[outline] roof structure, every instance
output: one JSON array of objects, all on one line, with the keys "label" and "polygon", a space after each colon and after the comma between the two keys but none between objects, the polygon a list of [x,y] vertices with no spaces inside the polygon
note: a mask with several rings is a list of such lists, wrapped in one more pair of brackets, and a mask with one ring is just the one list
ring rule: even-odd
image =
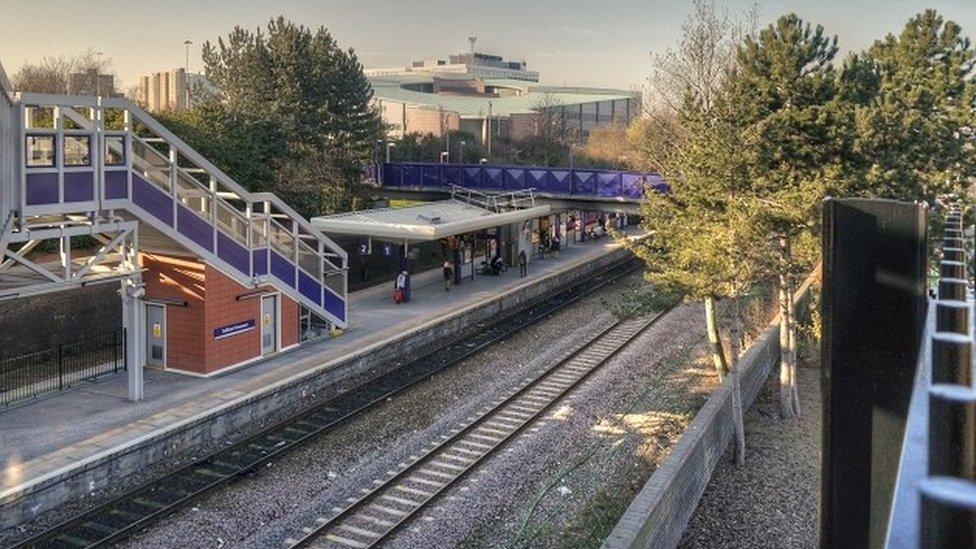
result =
[{"label": "roof structure", "polygon": [[398,241],[427,241],[522,221],[550,214],[551,207],[547,205],[498,212],[454,199],[401,208],[389,208],[365,210],[312,218],[312,223],[324,233],[344,234]]},{"label": "roof structure", "polygon": [[402,85],[433,82],[433,77],[426,75],[416,75],[404,76],[393,75],[370,78],[376,99],[433,107],[459,113],[461,117],[483,117],[487,115],[488,103],[491,103],[492,114],[496,116],[508,116],[514,113],[519,114],[533,113],[540,104],[565,106],[616,100],[627,100],[633,98],[634,93],[623,90],[569,87],[542,86],[535,83],[506,79],[483,79],[486,85],[517,89],[520,94],[502,97],[449,95],[421,92],[404,88]]}]

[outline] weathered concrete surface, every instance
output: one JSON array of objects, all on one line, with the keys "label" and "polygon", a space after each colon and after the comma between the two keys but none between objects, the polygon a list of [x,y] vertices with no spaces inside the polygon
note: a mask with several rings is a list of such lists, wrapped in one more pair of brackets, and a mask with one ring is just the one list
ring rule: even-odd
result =
[{"label": "weathered concrete surface", "polygon": [[[719,460],[733,437],[731,378],[727,378],[710,396],[664,462],[654,473],[632,502],[602,545],[602,549],[659,548],[672,548],[678,545]],[[750,407],[761,390],[769,373],[778,362],[780,351],[778,321],[777,316],[740,360],[741,376],[740,386],[744,411]],[[805,308],[813,281],[810,277],[793,297],[798,303],[798,310]]]},{"label": "weathered concrete surface", "polygon": [[[543,275],[502,290],[479,292],[477,301],[373,343],[364,337],[355,351],[327,361],[305,348],[295,352],[290,360],[297,365],[298,374],[264,385],[260,380],[214,393],[210,402],[196,401],[163,411],[125,426],[125,443],[116,443],[119,437],[111,431],[86,439],[83,443],[43,456],[45,473],[24,476],[23,481],[11,475],[23,475],[23,465],[7,463],[5,489],[0,494],[0,528],[28,522],[40,513],[104,488],[132,474],[220,439],[229,433],[241,430],[281,408],[316,394],[335,394],[335,385],[345,379],[369,371],[383,373],[435,344],[439,345],[477,329],[476,324],[514,310],[581,277],[594,273],[630,254],[617,247],[605,247],[600,253],[583,255]],[[87,454],[79,459],[77,450],[82,444]]]}]

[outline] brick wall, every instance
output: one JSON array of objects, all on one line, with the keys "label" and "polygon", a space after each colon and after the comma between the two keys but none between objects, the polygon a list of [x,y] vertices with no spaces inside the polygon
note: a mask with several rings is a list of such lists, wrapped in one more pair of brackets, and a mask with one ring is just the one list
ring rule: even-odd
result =
[{"label": "brick wall", "polygon": [[[188,306],[166,305],[166,345],[167,368],[202,374],[207,374],[260,356],[260,315],[261,299],[257,297],[240,300],[236,297],[255,292],[241,285],[215,268],[193,259],[153,254],[141,254],[141,265],[148,270],[144,274],[147,300],[159,299],[186,301]],[[287,347],[298,343],[299,304],[285,295],[280,295],[281,319],[281,348]],[[220,327],[253,320],[256,325],[253,329],[219,339],[214,339],[214,330]],[[273,291],[273,287],[263,287],[268,291]]]},{"label": "brick wall", "polygon": [[281,310],[281,325],[280,329],[281,339],[281,347],[284,348],[297,344],[299,339],[299,307],[298,303],[285,295],[281,295],[279,299]]},{"label": "brick wall", "polygon": [[[206,266],[208,297],[206,307],[206,339],[207,371],[210,372],[260,356],[260,297],[237,300],[237,296],[254,292],[244,287],[211,266]],[[254,319],[255,328],[251,330],[217,340],[212,336],[215,328]]]},{"label": "brick wall", "polygon": [[142,275],[146,289],[146,300],[162,299],[180,301],[186,301],[188,306],[166,305],[166,367],[200,373],[206,373],[203,332],[204,326],[206,290],[205,283],[205,273],[203,264],[192,259],[155,254],[142,253],[140,257],[140,265],[148,270]]}]

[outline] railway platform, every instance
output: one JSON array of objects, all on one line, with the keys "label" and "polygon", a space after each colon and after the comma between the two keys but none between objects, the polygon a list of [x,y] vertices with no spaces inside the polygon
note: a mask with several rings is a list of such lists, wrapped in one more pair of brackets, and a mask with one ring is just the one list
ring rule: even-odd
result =
[{"label": "railway platform", "polygon": [[191,451],[236,430],[241,430],[281,408],[312,394],[335,394],[342,381],[358,374],[392,369],[400,357],[452,337],[464,329],[587,275],[623,257],[627,253],[609,238],[574,244],[563,249],[558,256],[533,262],[525,279],[514,268],[498,276],[476,276],[445,292],[439,269],[415,275],[411,303],[395,305],[389,283],[349,294],[350,325],[345,333],[218,376],[202,378],[156,369],[146,369],[145,399],[136,403],[127,401],[125,376],[112,377],[0,412],[0,464],[3,468],[0,493],[0,529],[27,522],[37,514],[104,488],[134,472],[162,464],[176,453]]}]

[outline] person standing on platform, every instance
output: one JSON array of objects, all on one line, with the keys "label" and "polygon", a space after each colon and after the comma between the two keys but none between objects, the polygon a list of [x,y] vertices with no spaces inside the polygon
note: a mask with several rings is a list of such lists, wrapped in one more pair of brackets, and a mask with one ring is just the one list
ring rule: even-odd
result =
[{"label": "person standing on platform", "polygon": [[518,257],[518,261],[520,277],[524,277],[527,276],[527,257],[524,250],[520,250]]},{"label": "person standing on platform", "polygon": [[395,282],[394,300],[398,305],[406,300],[407,271],[404,270],[397,275]]},{"label": "person standing on platform", "polygon": [[449,260],[444,263],[443,267],[443,271],[444,287],[445,291],[450,291],[450,287],[453,281],[453,265]]}]

